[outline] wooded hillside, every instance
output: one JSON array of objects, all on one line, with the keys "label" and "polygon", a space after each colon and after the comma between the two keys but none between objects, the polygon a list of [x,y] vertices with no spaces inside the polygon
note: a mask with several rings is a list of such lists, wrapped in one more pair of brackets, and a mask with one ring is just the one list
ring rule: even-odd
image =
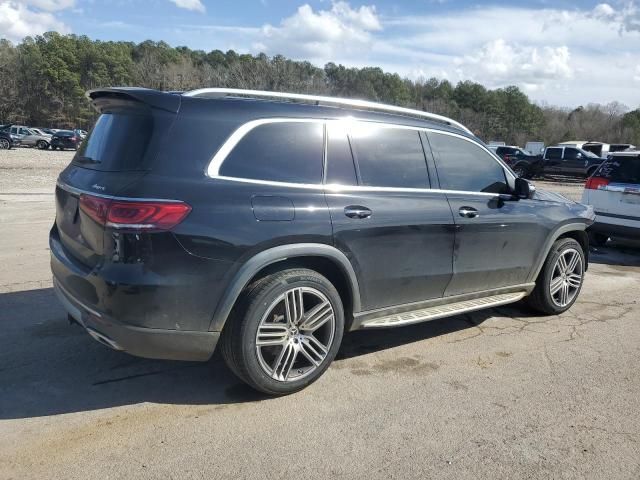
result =
[{"label": "wooded hillside", "polygon": [[633,110],[616,102],[606,105],[588,104],[571,109],[535,105],[515,86],[493,90],[469,81],[454,85],[446,80],[431,79],[409,80],[375,67],[351,68],[328,63],[323,69],[303,61],[294,61],[281,56],[251,55],[215,50],[208,52],[181,47],[174,48],[163,42],[146,41],[141,43],[94,41],[85,36],[66,35],[50,32],[15,45],[6,40],[0,40],[0,123],[18,123],[36,126],[89,128],[96,116],[84,96],[85,90],[106,86],[141,86],[165,90],[185,90],[208,86],[245,88],[320,94],[367,99],[425,110],[449,116],[464,123],[484,140],[501,140],[511,144],[523,145],[527,140],[542,140],[549,144],[572,139],[640,143],[640,110],[636,104]]}]

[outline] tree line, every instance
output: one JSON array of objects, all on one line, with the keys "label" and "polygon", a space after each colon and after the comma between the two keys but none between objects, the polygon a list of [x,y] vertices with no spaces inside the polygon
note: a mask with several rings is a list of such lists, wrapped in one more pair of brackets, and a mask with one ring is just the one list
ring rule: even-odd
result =
[{"label": "tree line", "polygon": [[145,41],[141,43],[92,40],[88,37],[47,32],[41,36],[27,37],[16,46],[7,40],[0,40],[0,122],[64,128],[89,128],[96,117],[85,96],[86,90],[109,86],[139,86],[164,90],[187,90],[209,86],[284,91],[366,99],[429,111],[458,119],[485,141],[498,140],[521,146],[529,140],[541,140],[548,144],[571,139],[640,143],[640,107],[632,110],[616,101],[607,105],[591,104],[571,109],[535,104],[516,86],[491,90],[477,83],[466,81],[456,84],[436,78],[411,80],[375,67],[351,68],[329,62],[322,69],[306,61],[294,61],[281,56],[240,54],[232,50],[226,52],[194,50],[184,47],[172,47],[164,42]]}]

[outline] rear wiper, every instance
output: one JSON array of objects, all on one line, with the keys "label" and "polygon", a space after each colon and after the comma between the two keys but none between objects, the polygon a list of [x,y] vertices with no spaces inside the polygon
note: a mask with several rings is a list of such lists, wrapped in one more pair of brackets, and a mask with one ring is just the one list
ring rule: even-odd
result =
[{"label": "rear wiper", "polygon": [[81,163],[91,163],[96,164],[101,162],[90,157],[84,156],[76,156],[74,160],[75,161]]}]

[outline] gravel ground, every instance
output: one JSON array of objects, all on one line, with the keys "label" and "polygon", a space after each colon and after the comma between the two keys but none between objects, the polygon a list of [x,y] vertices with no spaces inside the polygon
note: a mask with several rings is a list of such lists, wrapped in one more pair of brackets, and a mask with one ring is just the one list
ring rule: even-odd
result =
[{"label": "gravel ground", "polygon": [[[47,236],[54,214],[52,190],[57,172],[70,160],[72,152],[41,152],[27,149],[0,153],[0,244],[0,326],[0,479],[85,478],[155,479],[159,478],[352,479],[426,478],[463,479],[639,479],[640,475],[640,332],[638,300],[640,285],[640,249],[615,245],[591,251],[591,264],[580,298],[571,310],[560,316],[540,317],[518,304],[392,330],[355,332],[346,336],[337,360],[318,382],[301,393],[282,398],[266,398],[245,387],[228,371],[218,356],[203,364],[145,360],[107,349],[77,327],[69,326],[51,287]],[[554,182],[549,186],[579,194],[581,186]]]},{"label": "gravel ground", "polygon": [[63,151],[43,150],[21,147],[9,150],[0,150],[0,193],[4,194],[25,193],[52,193],[55,188],[55,180],[60,171],[67,166],[76,152],[69,150]]}]

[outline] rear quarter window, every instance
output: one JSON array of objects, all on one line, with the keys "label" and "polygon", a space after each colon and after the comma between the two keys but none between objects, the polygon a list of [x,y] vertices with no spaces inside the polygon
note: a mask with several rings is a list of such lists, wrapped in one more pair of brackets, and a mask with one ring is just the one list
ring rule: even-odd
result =
[{"label": "rear quarter window", "polygon": [[224,160],[220,169],[220,175],[229,177],[279,182],[309,184],[322,184],[324,137],[323,122],[276,122],[257,126],[246,134]]},{"label": "rear quarter window", "polygon": [[600,167],[595,176],[608,179],[612,183],[627,183],[640,185],[640,155],[633,157],[620,156],[618,157],[613,157],[605,161]]},{"label": "rear quarter window", "polygon": [[[74,159],[74,163],[105,171],[129,171],[140,170],[154,127],[153,115],[144,113],[125,112],[127,113],[106,113],[101,115],[91,131],[82,143]],[[74,137],[74,132],[57,133],[57,136]]]}]

